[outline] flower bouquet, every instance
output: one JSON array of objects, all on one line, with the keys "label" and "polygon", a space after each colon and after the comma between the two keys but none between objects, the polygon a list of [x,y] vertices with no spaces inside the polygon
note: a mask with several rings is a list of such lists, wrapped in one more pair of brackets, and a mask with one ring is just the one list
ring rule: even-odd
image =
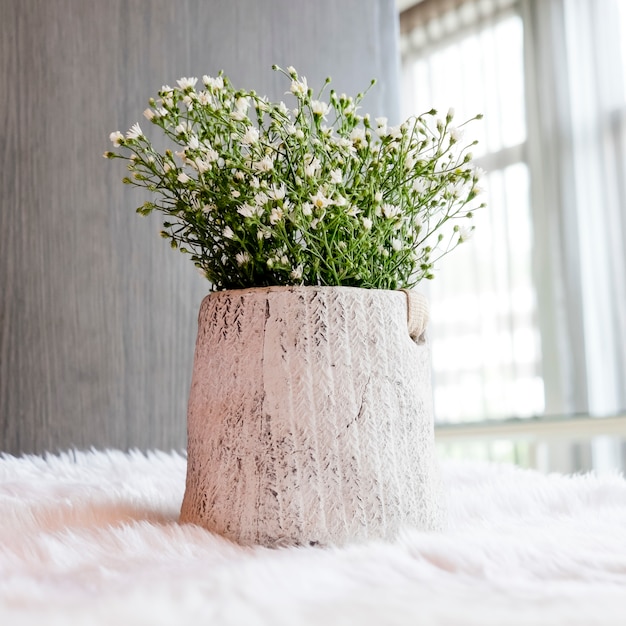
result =
[{"label": "flower bouquet", "polygon": [[473,166],[469,146],[460,147],[461,127],[453,126],[453,110],[440,119],[434,109],[392,127],[385,118],[358,114],[362,93],[353,98],[331,90],[326,102],[323,89],[316,95],[294,68],[283,69],[273,66],[290,80],[289,92],[295,99],[294,109],[281,102],[273,103],[253,91],[236,90],[226,76],[203,77],[201,90],[196,78],[180,78],[177,87],[164,86],[143,115],[163,132],[175,148],[158,152],[137,123],[125,135],[117,130],[110,137],[118,151],[105,153],[105,157],[128,159],[127,184],[148,189],[155,196],[136,210],[144,216],[157,209],[166,216],[162,234],[175,248],[188,255],[209,281],[213,290],[281,285],[327,285],[386,289],[411,288],[425,278],[432,279],[434,263],[470,236],[472,214],[478,205],[480,170]]}]

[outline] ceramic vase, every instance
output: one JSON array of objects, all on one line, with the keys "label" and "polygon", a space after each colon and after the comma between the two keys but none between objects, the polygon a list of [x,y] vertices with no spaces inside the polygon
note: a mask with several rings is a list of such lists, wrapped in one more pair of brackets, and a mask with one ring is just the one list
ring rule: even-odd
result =
[{"label": "ceramic vase", "polygon": [[405,526],[431,531],[444,526],[443,496],[435,457],[428,344],[425,339],[427,301],[418,293],[339,287],[273,287],[213,292],[202,301],[188,409],[188,470],[180,521],[197,524],[243,545],[342,545],[349,542],[393,538]]}]

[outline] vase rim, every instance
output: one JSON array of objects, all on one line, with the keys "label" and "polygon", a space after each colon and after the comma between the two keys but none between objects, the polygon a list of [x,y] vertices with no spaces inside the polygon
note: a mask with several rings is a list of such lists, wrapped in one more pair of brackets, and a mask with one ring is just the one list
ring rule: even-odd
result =
[{"label": "vase rim", "polygon": [[204,297],[208,298],[213,297],[218,297],[223,294],[239,294],[243,295],[256,293],[256,294],[280,292],[325,291],[364,292],[377,293],[385,293],[394,294],[411,292],[416,293],[421,293],[411,289],[399,289],[393,290],[389,289],[369,288],[348,286],[310,285],[273,285],[271,286],[241,288],[220,290],[211,292]]}]

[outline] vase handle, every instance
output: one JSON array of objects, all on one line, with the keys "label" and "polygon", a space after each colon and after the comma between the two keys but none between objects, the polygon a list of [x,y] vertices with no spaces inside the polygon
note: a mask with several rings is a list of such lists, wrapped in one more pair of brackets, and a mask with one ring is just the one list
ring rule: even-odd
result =
[{"label": "vase handle", "polygon": [[427,298],[423,294],[407,289],[402,289],[407,298],[407,324],[410,337],[417,343],[423,343],[425,340],[425,332],[429,318],[429,307]]}]

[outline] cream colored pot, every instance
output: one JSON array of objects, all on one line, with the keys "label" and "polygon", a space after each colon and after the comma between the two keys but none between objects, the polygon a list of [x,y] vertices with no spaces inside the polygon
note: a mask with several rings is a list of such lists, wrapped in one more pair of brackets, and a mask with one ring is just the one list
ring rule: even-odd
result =
[{"label": "cream colored pot", "polygon": [[374,538],[393,538],[403,525],[425,530],[439,530],[443,524],[443,499],[435,459],[428,346],[423,337],[428,314],[426,300],[417,293],[339,287],[276,287],[215,292],[205,298],[201,307],[188,414],[188,463],[186,488],[180,521],[194,523],[242,544],[283,545],[337,545]]}]

